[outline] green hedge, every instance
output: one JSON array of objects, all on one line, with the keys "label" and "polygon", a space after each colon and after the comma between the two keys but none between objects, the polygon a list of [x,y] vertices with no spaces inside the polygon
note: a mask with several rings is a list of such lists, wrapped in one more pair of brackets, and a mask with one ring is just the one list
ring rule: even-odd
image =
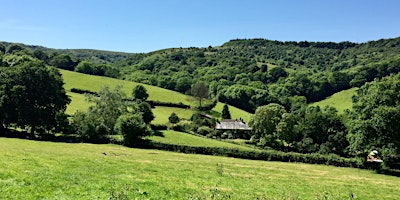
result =
[{"label": "green hedge", "polygon": [[315,153],[311,154],[304,154],[292,152],[284,152],[269,150],[242,150],[234,148],[210,147],[200,147],[177,145],[171,144],[167,144],[155,142],[150,142],[141,147],[155,149],[172,151],[186,153],[200,154],[211,155],[215,155],[239,158],[245,159],[260,160],[272,161],[291,162],[297,162],[315,164],[320,164],[331,165],[339,167],[343,167],[364,168],[364,163],[362,159],[356,158],[345,158],[334,154],[324,155]]}]

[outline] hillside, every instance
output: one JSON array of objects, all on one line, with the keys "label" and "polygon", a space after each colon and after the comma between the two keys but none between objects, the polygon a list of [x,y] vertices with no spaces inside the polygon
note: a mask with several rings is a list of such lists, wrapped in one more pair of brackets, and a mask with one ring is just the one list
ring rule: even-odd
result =
[{"label": "hillside", "polygon": [[395,177],[376,174],[365,170],[306,164],[256,161],[222,157],[175,153],[153,150],[133,149],[115,145],[75,144],[42,142],[27,140],[0,138],[1,163],[0,174],[0,199],[107,199],[114,198],[147,199],[255,199],[271,198],[276,199],[348,199],[350,194],[356,199],[397,199],[400,192],[399,179]]},{"label": "hillside", "polygon": [[[344,42],[336,43],[332,42],[288,41],[278,41],[263,39],[237,39],[226,42],[220,46],[204,48],[168,48],[144,54],[134,54],[94,50],[67,50],[51,49],[39,46],[21,45],[27,48],[26,53],[33,55],[51,65],[65,69],[74,70],[86,73],[114,77],[155,86],[185,93],[190,89],[191,85],[199,81],[204,81],[210,86],[210,95],[218,98],[220,102],[224,102],[252,113],[259,106],[274,102],[290,107],[292,103],[290,99],[294,96],[305,96],[308,104],[325,99],[337,92],[360,86],[367,82],[393,74],[397,74],[400,70],[400,38],[391,38],[362,43]],[[78,64],[82,61],[88,61],[91,69],[84,69]],[[67,65],[60,65],[59,60],[68,59]],[[4,41],[6,49],[14,45]],[[9,63],[14,58],[3,58]],[[65,54],[71,58],[65,58]]]},{"label": "hillside", "polygon": [[341,91],[341,92],[336,93],[329,97],[321,101],[310,104],[310,105],[315,106],[319,106],[322,108],[326,106],[331,106],[337,109],[339,113],[343,113],[346,109],[351,110],[352,108],[352,98],[355,94],[357,90],[357,88],[352,88],[350,89]]},{"label": "hillside", "polygon": [[[67,108],[67,113],[71,115],[78,110],[84,111],[91,105],[86,102],[84,95],[70,92],[71,88],[87,90],[94,92],[98,91],[102,87],[106,85],[112,88],[117,85],[123,85],[123,91],[130,97],[133,89],[139,83],[117,79],[105,77],[89,75],[65,70],[60,70],[65,83],[65,88],[72,101],[70,105]],[[195,107],[199,103],[193,97],[169,90],[149,85],[144,85],[144,86],[149,94],[149,100],[164,102],[181,103]],[[170,107],[157,106],[153,110],[156,118],[152,123],[159,124],[164,124],[168,122],[168,118],[172,112],[177,113],[179,117],[186,119],[190,119],[195,110]],[[250,119],[250,113],[234,107],[230,106],[230,110],[232,114],[232,118],[236,119],[243,118],[247,123]],[[220,119],[223,104],[218,102],[217,106],[213,109],[211,114]]]}]

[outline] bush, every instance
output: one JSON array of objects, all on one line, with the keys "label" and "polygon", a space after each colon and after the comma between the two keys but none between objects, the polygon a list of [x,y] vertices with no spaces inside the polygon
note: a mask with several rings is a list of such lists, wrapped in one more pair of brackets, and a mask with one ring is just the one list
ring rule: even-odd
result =
[{"label": "bush", "polygon": [[214,132],[215,132],[214,130],[206,126],[201,126],[197,131],[198,134],[205,136],[212,136],[210,137],[214,136]]},{"label": "bush", "polygon": [[173,124],[175,124],[179,122],[180,120],[180,119],[177,114],[173,112],[169,117],[169,122]]},{"label": "bush", "polygon": [[117,120],[115,127],[118,133],[122,135],[124,139],[124,145],[129,146],[134,146],[141,143],[142,141],[142,137],[151,135],[153,133],[152,132],[148,125],[146,124],[145,123],[140,115],[128,113],[129,114],[124,114],[120,116]]}]

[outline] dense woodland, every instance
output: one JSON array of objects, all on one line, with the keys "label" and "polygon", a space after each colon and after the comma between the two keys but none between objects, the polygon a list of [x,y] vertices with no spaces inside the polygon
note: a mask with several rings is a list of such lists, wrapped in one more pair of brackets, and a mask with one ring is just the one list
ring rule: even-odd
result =
[{"label": "dense woodland", "polygon": [[[232,40],[218,47],[194,48],[176,48],[161,50],[149,53],[132,54],[92,50],[59,50],[4,42],[0,44],[0,110],[1,130],[11,127],[30,127],[32,133],[40,129],[56,132],[78,132],[87,140],[110,134],[120,134],[127,138],[126,144],[131,146],[141,135],[123,135],[131,131],[152,134],[149,125],[152,119],[149,105],[145,102],[146,98],[135,98],[135,90],[131,97],[126,97],[117,89],[105,88],[98,92],[98,96],[91,101],[96,104],[86,112],[78,112],[69,121],[63,113],[69,101],[62,86],[62,78],[55,68],[66,69],[88,74],[118,78],[157,86],[192,95],[191,89],[201,83],[209,88],[204,98],[214,99],[240,108],[255,114],[249,124],[254,130],[246,138],[249,144],[265,149],[305,153],[335,154],[346,157],[364,156],[370,151],[376,148],[380,151],[388,166],[395,166],[395,156],[400,153],[400,139],[399,128],[400,112],[398,92],[400,88],[400,38],[367,42],[359,44],[350,42],[284,42],[261,39],[240,39]],[[353,87],[359,87],[357,95],[353,97],[353,109],[340,116],[334,108],[329,107],[323,108],[308,106],[309,103],[321,100],[335,93]],[[218,137],[222,136],[212,130],[213,123],[192,119],[193,126],[183,126],[182,131],[191,132]],[[112,97],[111,108],[104,105],[106,97]],[[126,98],[134,99],[127,105]],[[231,136],[235,138],[243,136]]]}]

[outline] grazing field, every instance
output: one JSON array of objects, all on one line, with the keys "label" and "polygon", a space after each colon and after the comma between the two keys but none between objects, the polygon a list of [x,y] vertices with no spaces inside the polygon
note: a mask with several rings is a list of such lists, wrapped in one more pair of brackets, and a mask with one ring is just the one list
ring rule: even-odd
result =
[{"label": "grazing field", "polygon": [[115,145],[75,144],[44,142],[16,139],[0,138],[0,199],[122,199],[126,197],[130,199],[350,199],[349,195],[353,195],[354,199],[398,199],[400,192],[400,179],[396,177],[381,175],[365,170],[308,164],[255,161],[223,157],[176,153],[153,150],[133,149]]},{"label": "grazing field", "polygon": [[153,141],[166,144],[181,145],[187,146],[204,147],[213,147],[234,148],[246,150],[254,150],[253,148],[231,143],[203,137],[192,135],[187,133],[179,132],[171,130],[165,130],[167,131],[162,131],[163,135],[164,136],[152,136],[147,138]]},{"label": "grazing field", "polygon": [[[64,88],[68,91],[73,88],[88,90],[94,92],[99,91],[105,84],[112,88],[119,84],[123,86],[122,90],[126,93],[128,97],[132,97],[132,90],[138,83],[106,77],[88,75],[80,73],[64,70],[60,70],[63,77],[65,83]],[[193,104],[193,101],[189,101],[190,97],[186,95],[173,91],[153,86],[141,84],[146,88],[149,95],[149,100],[162,101],[162,102],[183,103],[189,105]]]},{"label": "grazing field", "polygon": [[190,119],[194,112],[193,110],[189,109],[178,108],[172,107],[167,107],[157,106],[153,109],[152,110],[155,117],[155,119],[150,123],[155,124],[165,124],[169,122],[169,117],[173,112],[178,115],[179,118],[182,119]]},{"label": "grazing field", "polygon": [[[88,75],[65,70],[61,70],[65,84],[65,88],[72,101],[70,105],[68,105],[66,113],[71,115],[75,113],[77,110],[86,111],[90,104],[84,100],[86,95],[69,92],[72,88],[87,90],[94,92],[97,92],[105,85],[112,87],[119,84],[123,85],[123,91],[129,96],[131,96],[132,90],[138,83],[105,77]],[[168,102],[177,103],[181,102],[188,105],[197,106],[198,102],[191,97],[177,92],[153,86],[145,85],[144,86],[149,94],[149,100],[164,102]],[[189,119],[193,113],[193,110],[169,107],[163,107],[157,106],[153,111],[156,117],[153,123],[156,124],[164,124],[168,122],[168,118],[173,111],[181,118]],[[230,111],[233,119],[243,118],[247,123],[250,119],[251,114],[247,112],[229,105]],[[220,118],[224,103],[218,103],[212,111],[215,117]]]},{"label": "grazing field", "polygon": [[[229,110],[231,114],[232,119],[238,119],[242,118],[247,124],[249,122],[251,117],[251,113],[245,111],[235,107],[229,105],[228,104]],[[221,118],[221,114],[223,109],[224,103],[218,102],[217,105],[211,110],[219,114],[219,118]]]},{"label": "grazing field", "polygon": [[338,111],[339,114],[343,113],[346,109],[352,110],[352,96],[357,92],[355,91],[359,88],[352,88],[347,90],[346,90],[336,93],[329,97],[321,101],[310,104],[310,105],[315,106],[319,106],[322,108],[326,106],[331,106],[335,107]]},{"label": "grazing field", "polygon": [[91,104],[92,103],[87,102],[84,94],[73,93],[71,92],[67,92],[67,94],[70,98],[71,99],[71,103],[67,106],[66,113],[70,115],[72,115],[77,111],[87,111],[87,110]]}]

